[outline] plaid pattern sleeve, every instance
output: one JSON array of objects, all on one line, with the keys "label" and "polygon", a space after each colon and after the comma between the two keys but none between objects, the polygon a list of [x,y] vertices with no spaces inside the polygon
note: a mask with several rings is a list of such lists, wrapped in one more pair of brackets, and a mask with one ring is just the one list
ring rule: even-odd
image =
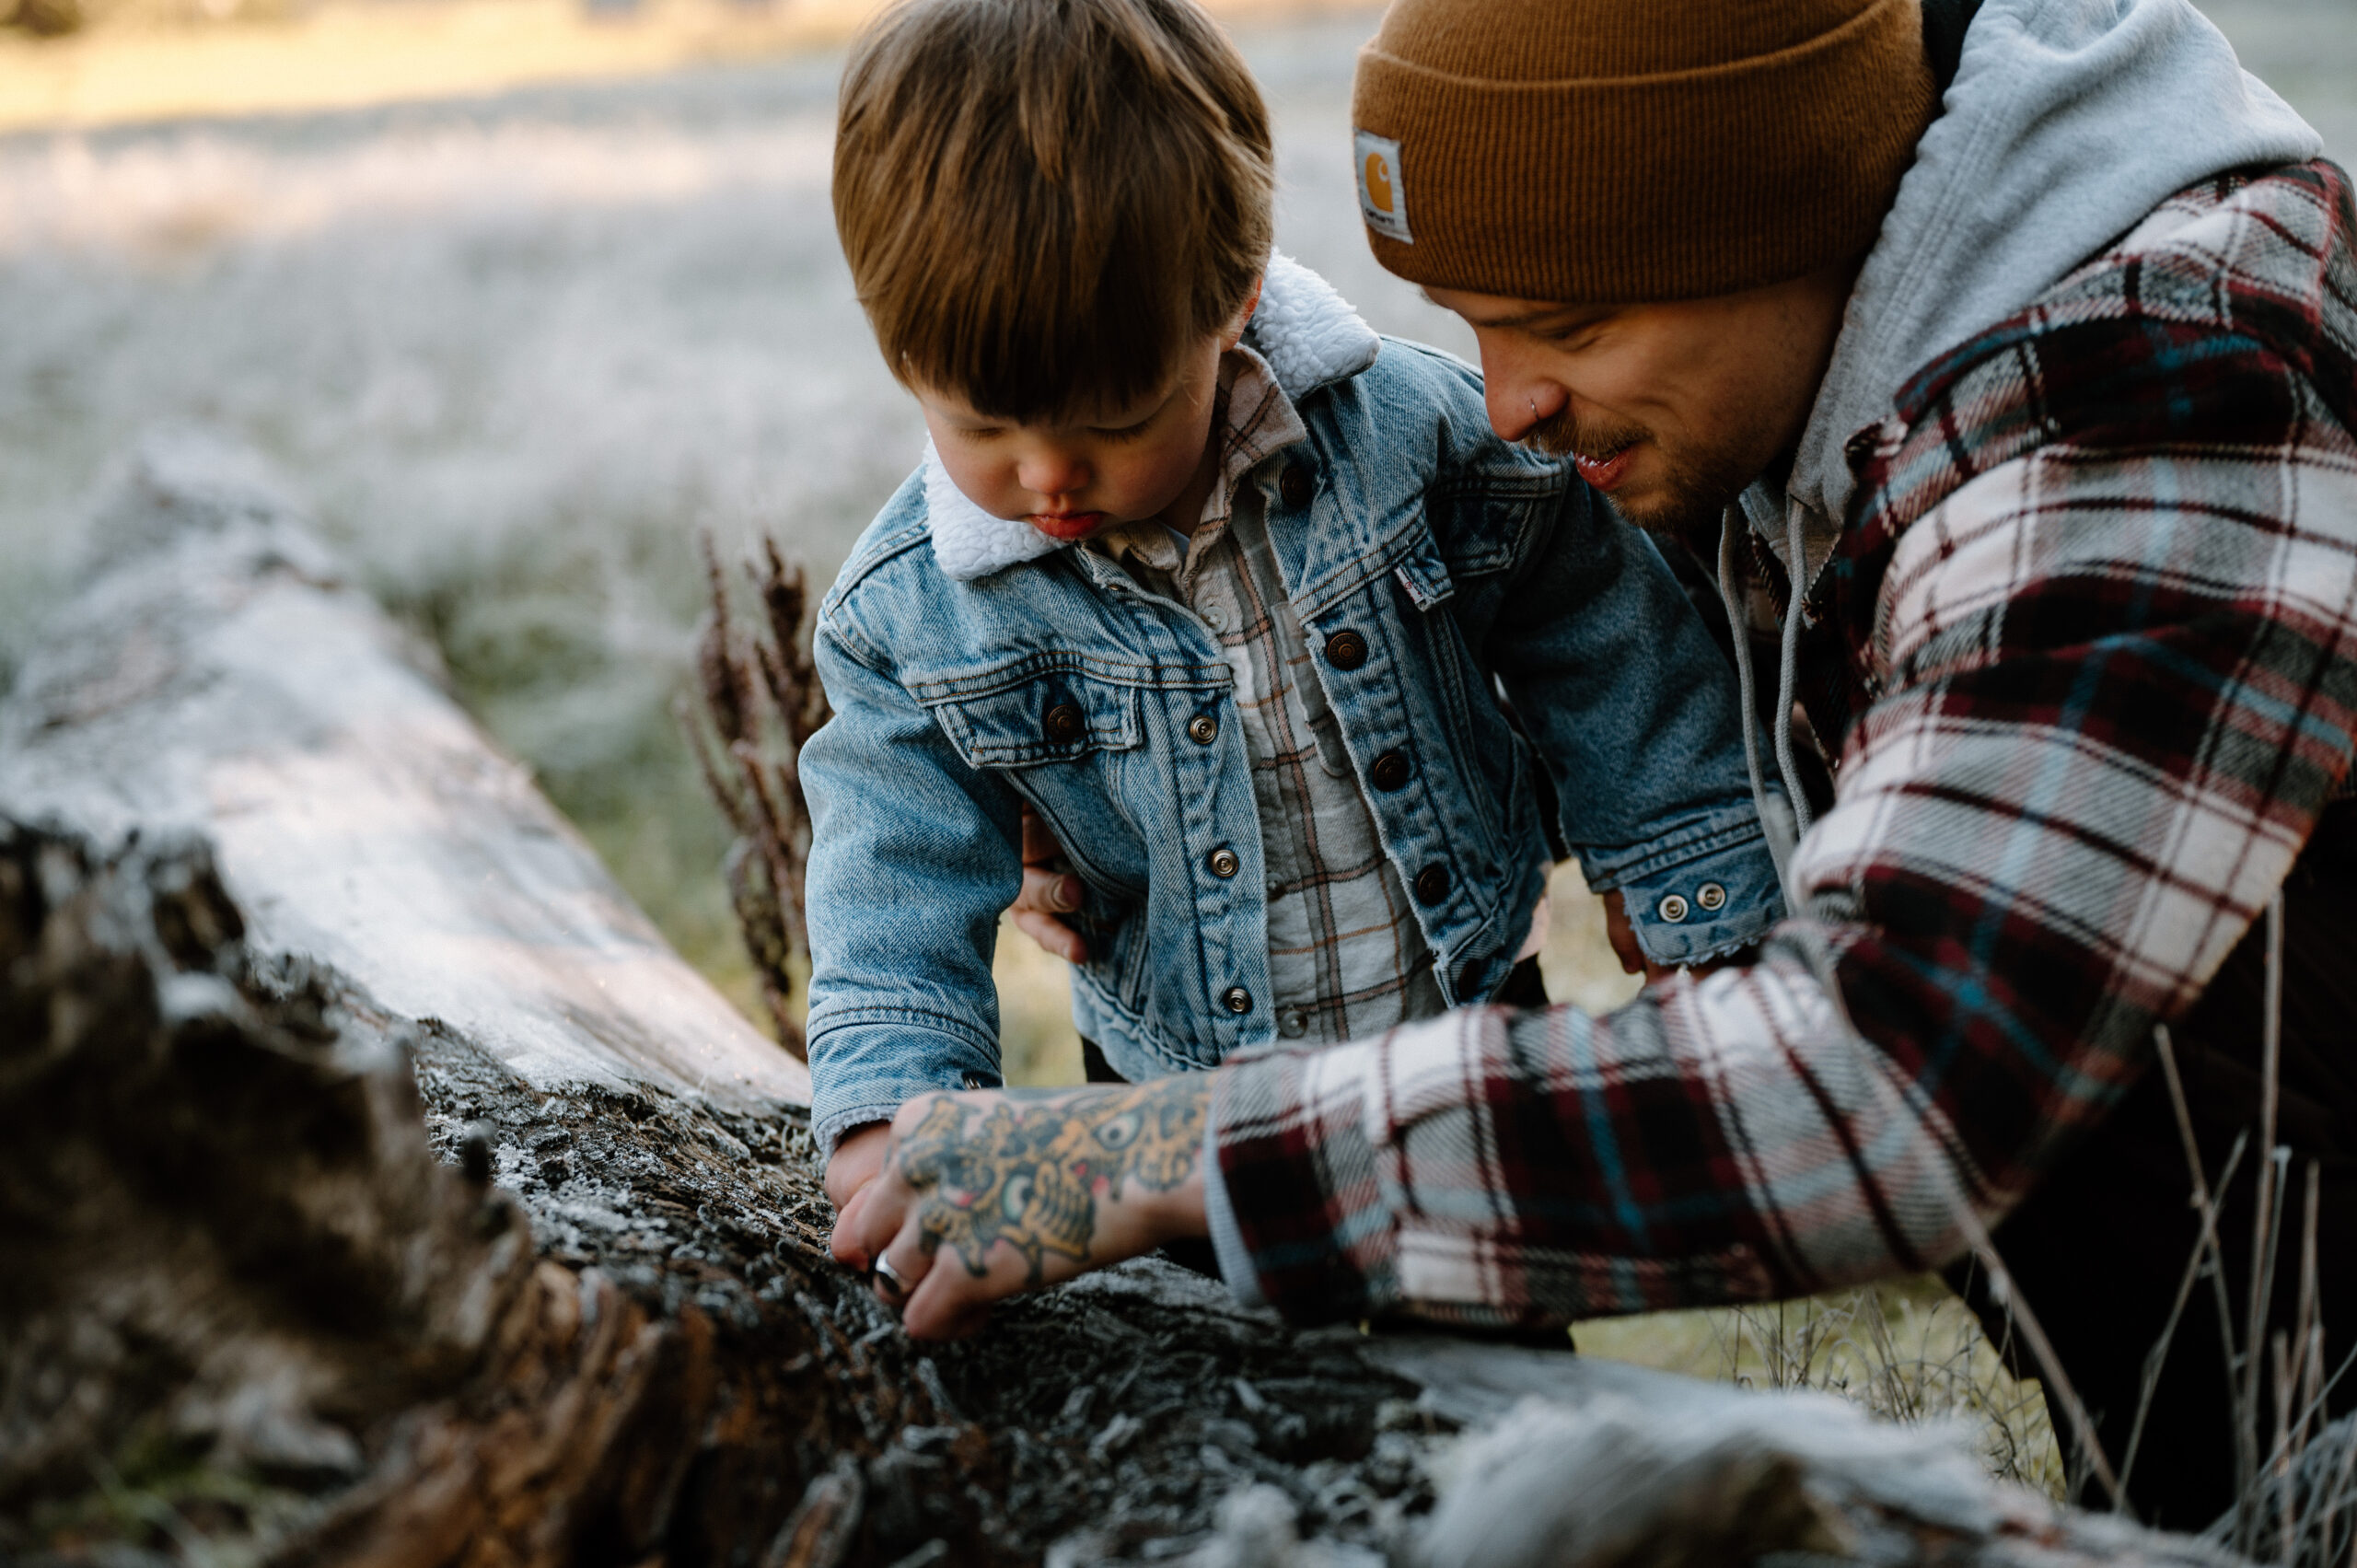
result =
[{"label": "plaid pattern sleeve", "polygon": [[1319,1053],[1265,1054],[1222,1069],[1213,1101],[1219,1165],[1262,1295],[1296,1320],[1396,1312],[1504,1326],[1803,1292],[1942,1261],[1960,1249],[1959,1205],[1997,1219],[2146,1064],[2151,1025],[2187,1009],[2286,874],[2321,809],[2345,787],[2357,717],[2357,282],[2347,176],[2322,162],[2189,190],[2026,310],[1929,367],[1900,396],[1898,417],[1853,446],[1861,494],[1833,575],[1832,610],[1850,644],[1860,705],[1842,742],[1836,802],[1799,847],[1795,872],[1862,1040],[1849,1036],[1787,927],[1749,968],[1656,986],[1614,1015],[1469,1010]]}]

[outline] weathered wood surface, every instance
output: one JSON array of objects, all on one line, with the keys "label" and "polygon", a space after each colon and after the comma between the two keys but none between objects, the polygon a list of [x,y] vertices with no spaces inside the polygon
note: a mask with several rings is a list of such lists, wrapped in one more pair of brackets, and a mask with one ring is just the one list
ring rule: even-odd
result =
[{"label": "weathered wood surface", "polygon": [[808,1102],[807,1072],[754,1029],[674,954],[516,763],[497,752],[435,682],[433,655],[354,587],[251,459],[196,437],[154,439],[137,454],[95,528],[94,581],[26,668],[0,724],[0,795],[21,815],[55,817],[109,841],[130,830],[202,830],[260,947],[308,953],[363,984],[386,1008],[461,1031],[540,1090],[653,1084],[737,1106]]},{"label": "weathered wood surface", "polygon": [[1788,1551],[1873,1563],[2049,1564],[2207,1561],[2194,1546],[2062,1511],[1985,1480],[1953,1434],[1883,1428],[1836,1401],[1763,1397],[1549,1352],[1344,1328],[1298,1335],[1168,1264],[1142,1261],[1008,1307],[971,1342],[920,1347],[823,1253],[828,1221],[801,1110],[807,1080],[688,974],[546,805],[439,692],[397,630],[347,587],[285,504],[219,453],[151,452],[112,512],[112,552],[0,712],[0,1558],[32,1562],[237,1559],[281,1563],[790,1565],[1160,1562],[1214,1568],[1706,1564]]}]

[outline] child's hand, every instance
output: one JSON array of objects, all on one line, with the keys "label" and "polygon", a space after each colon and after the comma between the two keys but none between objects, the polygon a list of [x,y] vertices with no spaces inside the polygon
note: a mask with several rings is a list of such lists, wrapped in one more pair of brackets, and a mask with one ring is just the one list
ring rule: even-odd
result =
[{"label": "child's hand", "polygon": [[1060,842],[1027,804],[1021,813],[1024,870],[1022,889],[1011,910],[1014,923],[1045,950],[1075,964],[1086,961],[1086,941],[1057,916],[1077,911],[1085,892],[1081,883],[1066,867]]},{"label": "child's hand", "polygon": [[865,1259],[855,1260],[843,1253],[844,1240],[860,1194],[867,1189],[882,1168],[890,1144],[890,1124],[882,1121],[866,1124],[842,1136],[826,1168],[824,1182],[826,1193],[839,1213],[830,1249],[838,1260],[865,1268]]},{"label": "child's hand", "polygon": [[1048,1285],[1146,1251],[1175,1237],[1205,1235],[1201,1160],[1212,1077],[1193,1074],[1131,1086],[1093,1087],[1043,1095],[985,1091],[920,1096],[896,1116],[886,1167],[837,1226],[836,1256],[854,1267],[877,1263],[874,1285],[880,1298],[901,1308],[904,1326],[913,1338],[951,1338],[981,1328],[992,1300]]}]

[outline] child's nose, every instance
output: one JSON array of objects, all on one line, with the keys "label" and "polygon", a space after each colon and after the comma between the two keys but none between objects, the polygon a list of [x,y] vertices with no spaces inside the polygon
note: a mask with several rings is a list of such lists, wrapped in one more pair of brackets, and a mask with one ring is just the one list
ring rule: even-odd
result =
[{"label": "child's nose", "polygon": [[1088,468],[1073,453],[1052,448],[1040,448],[1026,455],[1018,470],[1018,480],[1025,489],[1042,497],[1056,497],[1069,494],[1086,486],[1090,477]]}]

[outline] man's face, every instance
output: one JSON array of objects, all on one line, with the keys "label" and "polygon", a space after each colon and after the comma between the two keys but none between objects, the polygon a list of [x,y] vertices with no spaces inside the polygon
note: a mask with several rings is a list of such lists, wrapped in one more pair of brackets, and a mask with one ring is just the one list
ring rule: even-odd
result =
[{"label": "man's face", "polygon": [[1788,283],[1711,299],[1635,306],[1596,306],[1527,300],[1434,287],[1427,295],[1472,326],[1480,347],[1490,421],[1499,436],[1574,458],[1579,471],[1626,519],[1641,527],[1699,540],[1712,536],[1727,504],[1798,440],[1831,350],[1856,268],[1847,264]]}]

